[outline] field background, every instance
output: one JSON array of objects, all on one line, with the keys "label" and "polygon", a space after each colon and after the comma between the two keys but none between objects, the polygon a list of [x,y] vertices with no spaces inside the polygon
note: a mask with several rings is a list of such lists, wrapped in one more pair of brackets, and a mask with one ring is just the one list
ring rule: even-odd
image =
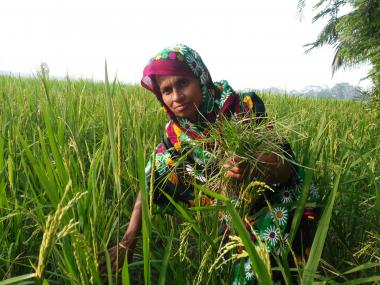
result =
[{"label": "field background", "polygon": [[[203,235],[218,239],[215,223],[215,211],[192,211],[171,215],[156,215],[157,209],[145,209],[144,235],[137,246],[133,263],[129,265],[129,274],[99,276],[97,269],[97,252],[116,243],[126,229],[137,192],[144,187],[143,169],[146,157],[161,138],[165,117],[154,97],[139,86],[126,85],[118,82],[108,83],[79,80],[49,80],[43,73],[40,78],[30,79],[0,75],[0,284],[34,284],[35,280],[52,284],[87,284],[116,283],[141,282],[157,284],[230,284],[231,264],[219,270],[208,271],[218,254],[211,249]],[[313,179],[325,201],[337,190],[329,224],[325,224],[327,239],[321,239],[322,256],[316,254],[311,258],[318,267],[312,278],[318,281],[368,283],[379,281],[380,243],[380,169],[380,131],[378,114],[370,110],[366,102],[356,101],[312,99],[281,95],[259,94],[264,100],[268,113],[290,128],[286,134],[300,164],[309,166],[313,171]],[[199,224],[199,232],[195,231],[194,224]],[[187,214],[193,221],[186,219]]]}]

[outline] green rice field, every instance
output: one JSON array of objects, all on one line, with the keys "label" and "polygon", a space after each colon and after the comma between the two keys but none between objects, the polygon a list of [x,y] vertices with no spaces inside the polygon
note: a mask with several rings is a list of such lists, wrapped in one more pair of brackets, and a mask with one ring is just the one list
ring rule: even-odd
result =
[{"label": "green rice field", "polygon": [[[242,221],[228,198],[205,189],[200,190],[223,201],[221,207],[200,207],[188,208],[176,203],[173,214],[164,214],[150,202],[145,191],[144,167],[148,156],[162,137],[166,117],[155,98],[138,85],[128,85],[107,79],[103,82],[70,79],[52,80],[41,74],[35,78],[0,75],[0,284],[231,284],[233,261],[220,262],[221,240],[218,230],[217,211],[228,212],[232,218],[236,234],[251,259],[260,284],[273,284],[272,272],[277,271],[288,284],[380,284],[380,117],[362,101],[311,99],[285,95],[259,94],[265,102],[268,114],[277,120],[305,171],[304,193],[308,193],[312,180],[323,199],[321,206],[323,210],[309,258],[293,269],[285,258],[292,255],[291,247],[284,249],[282,258],[269,265],[249,238]],[[127,228],[136,195],[141,189],[143,193],[143,229],[131,263],[125,262],[123,268],[117,273],[100,274],[97,269],[99,261],[97,253],[118,243]],[[306,197],[298,205],[290,236],[296,232]]]}]

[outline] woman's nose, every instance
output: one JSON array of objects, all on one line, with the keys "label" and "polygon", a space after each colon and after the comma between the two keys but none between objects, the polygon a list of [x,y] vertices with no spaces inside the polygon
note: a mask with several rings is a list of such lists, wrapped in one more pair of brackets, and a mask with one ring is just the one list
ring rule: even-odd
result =
[{"label": "woman's nose", "polygon": [[180,90],[176,88],[174,88],[173,91],[173,101],[177,101],[181,99],[183,95],[181,90]]}]

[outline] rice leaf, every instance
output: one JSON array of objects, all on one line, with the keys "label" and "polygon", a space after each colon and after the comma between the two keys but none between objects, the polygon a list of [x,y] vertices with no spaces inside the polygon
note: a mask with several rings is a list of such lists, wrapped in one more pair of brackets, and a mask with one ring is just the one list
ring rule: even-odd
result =
[{"label": "rice leaf", "polygon": [[173,242],[174,232],[173,227],[170,232],[170,236],[169,236],[167,241],[167,245],[165,249],[165,253],[163,259],[162,264],[160,268],[160,273],[158,283],[158,285],[164,285],[166,284],[166,280],[167,272],[170,256],[172,250],[172,246]]},{"label": "rice leaf", "polygon": [[126,258],[124,260],[122,270],[122,285],[130,285],[129,267],[128,264],[128,258],[126,255]]},{"label": "rice leaf", "polygon": [[370,262],[366,263],[359,265],[344,272],[343,273],[344,275],[349,274],[360,271],[363,271],[371,268],[378,267],[380,268],[380,263],[377,263]]},{"label": "rice leaf", "polygon": [[268,272],[267,268],[257,252],[251,240],[250,234],[247,231],[239,215],[230,201],[226,201],[226,207],[230,214],[233,221],[233,226],[238,233],[244,243],[245,249],[248,253],[254,271],[257,277],[259,284],[269,284],[267,285],[273,284],[270,272]]},{"label": "rice leaf", "polygon": [[349,285],[366,284],[378,284],[375,282],[380,281],[380,275],[376,275],[378,276],[374,276],[359,278],[349,281],[340,284],[345,285]]},{"label": "rice leaf", "polygon": [[137,154],[137,168],[139,191],[141,192],[142,210],[142,227],[144,263],[144,278],[145,284],[150,285],[151,283],[151,275],[150,263],[151,255],[150,251],[151,229],[151,224],[148,198],[147,196],[145,176],[145,159],[140,134],[137,130],[136,134]]},{"label": "rice leaf", "polygon": [[0,285],[18,284],[22,282],[22,281],[26,281],[26,280],[34,278],[36,275],[35,273],[31,273],[29,274],[22,275],[20,276],[14,277],[1,281],[0,280]]},{"label": "rice leaf", "polygon": [[302,284],[311,285],[313,281],[319,264],[327,234],[329,227],[331,217],[336,195],[338,190],[341,174],[342,173],[338,172],[335,179],[334,184],[328,199],[327,203],[320,220],[318,223],[318,227],[315,235],[309,257],[302,276]]}]

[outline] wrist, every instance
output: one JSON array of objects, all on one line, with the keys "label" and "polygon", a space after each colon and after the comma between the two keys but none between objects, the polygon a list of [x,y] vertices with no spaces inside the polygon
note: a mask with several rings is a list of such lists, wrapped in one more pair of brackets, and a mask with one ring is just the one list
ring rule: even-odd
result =
[{"label": "wrist", "polygon": [[136,240],[137,235],[137,231],[129,229],[128,231],[127,229],[127,231],[123,237],[121,241],[122,244],[123,242],[123,245],[128,246]]}]

